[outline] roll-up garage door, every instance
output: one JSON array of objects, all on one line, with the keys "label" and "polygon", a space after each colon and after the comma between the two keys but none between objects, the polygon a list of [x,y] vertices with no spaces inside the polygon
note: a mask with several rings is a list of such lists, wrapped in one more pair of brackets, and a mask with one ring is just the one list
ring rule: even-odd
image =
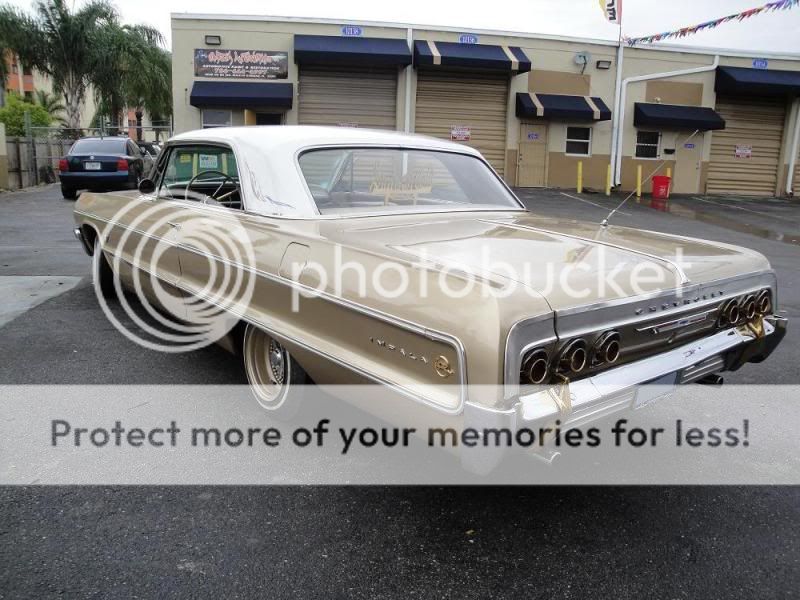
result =
[{"label": "roll-up garage door", "polygon": [[502,177],[503,176],[506,142],[506,119],[509,78],[506,74],[496,75],[430,70],[420,70],[418,74],[415,125],[415,132],[449,140],[454,130],[457,137],[470,137],[462,142],[480,151]]},{"label": "roll-up garage door", "polygon": [[718,96],[716,110],[726,121],[725,130],[713,131],[707,189],[708,194],[734,194],[764,196],[773,196],[776,190],[785,116],[785,99],[733,97]]},{"label": "roll-up garage door", "polygon": [[398,72],[396,68],[364,68],[342,67],[330,68],[301,66],[299,74],[299,94],[298,120],[300,124],[315,125],[341,125],[395,130],[397,122],[397,86]]}]

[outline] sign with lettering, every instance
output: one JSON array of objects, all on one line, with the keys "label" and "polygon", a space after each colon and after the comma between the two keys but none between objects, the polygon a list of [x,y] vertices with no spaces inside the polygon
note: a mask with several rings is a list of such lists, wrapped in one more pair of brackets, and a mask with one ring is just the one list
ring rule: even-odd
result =
[{"label": "sign with lettering", "polygon": [[767,69],[768,67],[768,60],[763,58],[755,58],[757,59],[753,59],[752,64],[753,68],[758,69]]},{"label": "sign with lettering", "polygon": [[471,137],[471,127],[467,126],[459,125],[452,125],[451,128],[451,141],[470,141]]},{"label": "sign with lettering", "polygon": [[341,27],[341,35],[348,37],[361,37],[363,34],[363,30],[361,27],[353,25],[345,25]]},{"label": "sign with lettering", "polygon": [[735,158],[744,158],[748,159],[752,157],[752,145],[735,145]]},{"label": "sign with lettering", "polygon": [[528,132],[527,135],[527,139],[530,141],[535,141],[539,139],[539,133],[535,132]]},{"label": "sign with lettering", "polygon": [[684,146],[684,148],[689,149],[693,149],[695,148],[695,144],[693,143],[685,143]]},{"label": "sign with lettering", "polygon": [[478,44],[478,36],[474,34],[468,34],[466,33],[459,36],[459,43],[464,44]]},{"label": "sign with lettering", "polygon": [[286,79],[288,75],[288,52],[271,51],[227,49],[194,49],[194,73],[196,77],[253,79]]}]

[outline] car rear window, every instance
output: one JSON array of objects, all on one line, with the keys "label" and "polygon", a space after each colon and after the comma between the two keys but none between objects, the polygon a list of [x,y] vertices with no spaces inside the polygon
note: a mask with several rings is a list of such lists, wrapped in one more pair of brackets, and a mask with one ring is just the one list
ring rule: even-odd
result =
[{"label": "car rear window", "polygon": [[70,154],[127,154],[126,147],[126,139],[82,139],[75,142],[70,151]]}]

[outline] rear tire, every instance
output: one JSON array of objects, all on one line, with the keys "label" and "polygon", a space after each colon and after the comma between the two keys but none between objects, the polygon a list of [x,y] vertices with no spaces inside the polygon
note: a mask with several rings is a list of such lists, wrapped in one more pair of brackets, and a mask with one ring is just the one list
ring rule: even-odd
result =
[{"label": "rear tire", "polygon": [[61,184],[61,192],[64,199],[71,200],[76,200],[77,196],[77,189]]},{"label": "rear tire", "polygon": [[107,299],[111,299],[116,298],[115,276],[112,269],[103,253],[98,236],[95,240],[94,246],[92,266],[93,284],[103,297]]},{"label": "rear tire", "polygon": [[274,417],[279,420],[288,420],[296,416],[302,405],[305,385],[310,383],[308,376],[299,364],[277,340],[262,330],[252,325],[248,325],[244,333],[243,346],[243,358],[245,370],[252,391],[259,404]]}]

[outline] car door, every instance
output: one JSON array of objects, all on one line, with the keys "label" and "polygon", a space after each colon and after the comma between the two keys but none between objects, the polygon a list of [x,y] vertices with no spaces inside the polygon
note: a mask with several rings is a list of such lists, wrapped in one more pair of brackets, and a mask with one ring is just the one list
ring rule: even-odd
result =
[{"label": "car door", "polygon": [[[164,172],[159,195],[179,209],[175,215],[179,244],[179,260],[181,269],[180,286],[184,291],[205,303],[227,310],[247,295],[253,273],[245,266],[252,263],[252,248],[240,219],[243,209],[236,158],[231,148],[220,144],[189,143],[171,147],[164,163]],[[191,315],[202,311],[199,304],[191,304],[189,321],[193,320]]]},{"label": "car door", "polygon": [[[162,195],[158,187],[154,193],[141,193],[119,211],[115,218],[117,224],[114,245],[119,258],[117,270],[124,283],[146,299],[179,319],[186,318],[185,297],[180,288],[181,269],[179,260],[178,235],[181,208]],[[157,171],[153,174],[159,181],[162,177],[162,173]]]}]

